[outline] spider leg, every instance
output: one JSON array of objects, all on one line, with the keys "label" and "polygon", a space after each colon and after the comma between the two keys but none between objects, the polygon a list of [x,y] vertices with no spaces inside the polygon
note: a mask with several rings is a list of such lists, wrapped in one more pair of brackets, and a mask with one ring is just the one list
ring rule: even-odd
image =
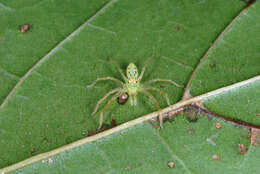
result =
[{"label": "spider leg", "polygon": [[122,85],[124,85],[123,82],[113,77],[101,77],[103,78],[98,78],[91,84],[86,86],[87,88],[91,88],[95,86],[95,84],[99,81],[109,80],[114,81],[121,84]]},{"label": "spider leg", "polygon": [[104,112],[110,108],[111,104],[111,102],[115,100],[115,99],[121,95],[121,91],[120,91],[114,95],[107,103],[102,110],[100,114],[99,121],[99,125],[98,130],[102,127],[103,119]]},{"label": "spider leg", "polygon": [[167,79],[163,79],[157,78],[158,79],[154,79],[144,82],[147,84],[148,84],[156,82],[167,82],[171,83],[176,86],[179,87],[184,87],[184,86],[177,83],[172,80]]},{"label": "spider leg", "polygon": [[91,115],[92,116],[96,113],[98,109],[100,104],[109,96],[114,93],[118,92],[122,90],[122,88],[116,88],[112,90],[107,93],[98,101],[94,110]]},{"label": "spider leg", "polygon": [[117,61],[111,58],[112,61],[121,75],[123,78],[126,83],[127,81],[127,79],[119,65]]},{"label": "spider leg", "polygon": [[144,89],[140,91],[142,93],[146,95],[149,99],[153,101],[153,105],[157,108],[158,114],[159,115],[160,127],[163,128],[163,117],[161,109],[158,102],[154,96],[149,92],[146,90]]},{"label": "spider leg", "polygon": [[170,100],[169,102],[168,94],[164,91],[158,88],[150,86],[144,86],[143,88],[147,89],[148,90],[153,90],[159,92],[162,96],[163,94],[165,98],[168,105],[170,105]]},{"label": "spider leg", "polygon": [[146,69],[146,67],[149,62],[151,58],[152,57],[148,57],[142,69],[140,76],[138,77],[138,81],[142,81],[141,80]]}]

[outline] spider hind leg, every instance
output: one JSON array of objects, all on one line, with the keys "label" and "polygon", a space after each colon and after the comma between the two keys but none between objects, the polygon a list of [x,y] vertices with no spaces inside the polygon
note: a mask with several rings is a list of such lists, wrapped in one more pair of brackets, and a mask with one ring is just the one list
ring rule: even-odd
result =
[{"label": "spider hind leg", "polygon": [[107,103],[102,110],[100,114],[99,121],[99,125],[98,130],[100,130],[102,126],[103,122],[104,112],[108,110],[111,106],[111,104],[115,99],[116,101],[117,97],[119,97],[122,93],[122,91],[120,91],[114,95],[113,95],[112,99],[111,97],[110,99]]},{"label": "spider hind leg", "polygon": [[153,105],[156,107],[158,114],[160,125],[161,128],[163,128],[163,114],[158,102],[156,98],[151,93],[144,89],[139,92],[141,92],[150,99],[151,102],[152,100]]}]

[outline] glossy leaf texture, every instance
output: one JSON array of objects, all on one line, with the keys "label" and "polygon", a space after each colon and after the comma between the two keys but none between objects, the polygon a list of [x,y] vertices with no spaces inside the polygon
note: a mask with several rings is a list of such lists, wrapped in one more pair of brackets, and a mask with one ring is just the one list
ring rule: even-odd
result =
[{"label": "glossy leaf texture", "polygon": [[[247,8],[245,2],[237,0],[199,1],[146,0],[76,1],[30,1],[23,2],[0,1],[0,12],[2,21],[0,29],[0,99],[2,103],[0,111],[0,167],[5,167],[35,155],[52,150],[83,138],[98,128],[98,112],[94,117],[90,116],[98,100],[110,90],[117,87],[115,83],[107,81],[98,83],[95,88],[85,88],[98,77],[110,76],[123,80],[110,58],[113,58],[119,62],[120,66],[124,71],[129,62],[134,62],[141,69],[148,57],[152,57],[146,69],[143,81],[156,78],[171,79],[187,87],[179,88],[166,83],[154,85],[168,92],[171,104],[179,103],[186,92],[194,96],[200,95],[260,75],[259,32],[259,20],[260,4],[256,3]],[[162,171],[166,173],[229,173],[242,173],[248,170],[256,171],[257,157],[260,153],[258,147],[250,145],[249,130],[238,127],[222,120],[212,120],[206,115],[201,114],[197,122],[191,123],[184,116],[179,116],[172,122],[166,122],[163,130],[156,130],[148,123],[142,123],[106,137],[59,154],[16,171],[18,173],[66,172],[71,173],[88,170],[94,173],[154,173]],[[255,125],[259,125],[259,81],[201,101],[205,108],[212,112]],[[111,125],[111,117],[119,125],[157,110],[143,95],[138,95],[138,106],[132,107],[129,102],[120,106],[115,100],[110,111],[105,114],[105,125]],[[250,149],[244,156],[237,152],[237,144],[243,144]],[[162,109],[168,106],[161,94],[153,93],[159,102]],[[26,23],[33,25],[28,32],[23,33],[19,32],[19,26]],[[167,162],[175,161],[175,168],[169,168]],[[214,144],[210,143],[206,140],[215,135]],[[220,160],[212,160],[213,154],[219,154]],[[221,122],[222,128],[216,129],[215,122]]]}]

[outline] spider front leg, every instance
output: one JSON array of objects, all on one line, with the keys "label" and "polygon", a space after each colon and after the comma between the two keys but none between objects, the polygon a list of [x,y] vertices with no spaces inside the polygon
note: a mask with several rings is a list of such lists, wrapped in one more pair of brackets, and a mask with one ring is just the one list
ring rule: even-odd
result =
[{"label": "spider front leg", "polygon": [[153,105],[157,108],[158,114],[159,115],[160,127],[163,128],[163,117],[161,109],[158,102],[154,96],[149,92],[145,89],[142,89],[140,92],[146,95],[149,99],[153,101]]},{"label": "spider front leg", "polygon": [[142,88],[149,90],[153,90],[159,92],[162,96],[163,94],[165,98],[168,105],[170,105],[170,101],[168,97],[168,94],[164,91],[158,88],[150,86],[145,86]]},{"label": "spider front leg", "polygon": [[148,58],[145,63],[142,69],[140,76],[138,77],[138,81],[142,81],[141,80],[146,69],[146,67],[149,62],[151,58],[152,57],[148,57]]},{"label": "spider front leg", "polygon": [[112,61],[121,75],[125,82],[129,81],[128,80],[120,67],[117,61],[111,58]]},{"label": "spider front leg", "polygon": [[102,81],[109,80],[114,81],[120,84],[120,85],[124,85],[123,82],[113,77],[101,77],[103,78],[98,78],[94,81],[93,82],[92,84],[86,86],[87,88],[91,88],[95,86],[95,85],[98,81]]},{"label": "spider front leg", "polygon": [[167,79],[163,79],[157,78],[159,79],[153,79],[145,82],[145,84],[148,84],[156,82],[167,82],[171,83],[176,86],[179,87],[184,87],[184,86],[177,83],[172,80]]},{"label": "spider front leg", "polygon": [[112,100],[113,101],[122,94],[122,91],[121,91],[117,93],[107,102],[107,103],[102,110],[100,114],[99,121],[99,125],[98,130],[102,127],[103,119],[104,112],[110,108],[111,104]]}]

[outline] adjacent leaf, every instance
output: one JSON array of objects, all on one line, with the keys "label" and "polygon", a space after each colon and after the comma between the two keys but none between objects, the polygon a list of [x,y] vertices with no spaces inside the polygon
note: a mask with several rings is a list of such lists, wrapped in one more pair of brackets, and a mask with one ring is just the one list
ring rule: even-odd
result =
[{"label": "adjacent leaf", "polygon": [[256,81],[255,83],[245,86],[239,89],[237,89],[211,99],[205,102],[204,103],[207,108],[212,111],[216,113],[236,119],[244,121],[251,124],[260,125],[260,116],[258,115],[260,112],[259,104],[260,102],[260,82]]},{"label": "adjacent leaf", "polygon": [[[248,131],[231,125],[219,120],[210,120],[204,115],[198,116],[198,121],[192,123],[187,120],[183,115],[179,115],[174,121],[165,123],[165,129],[159,131],[154,129],[150,124],[143,124],[133,127],[99,140],[49,158],[12,173],[55,173],[59,172],[64,173],[86,173],[87,170],[89,174],[101,173],[162,173],[213,173],[226,173],[231,174],[239,172],[240,165],[243,165],[244,156],[237,152],[237,144],[243,144],[249,148]],[[214,154],[219,155],[220,160],[213,160],[212,157]],[[214,126],[217,122],[222,124],[222,128],[218,129]],[[169,162],[174,162],[174,168],[170,168],[168,165]]]}]

